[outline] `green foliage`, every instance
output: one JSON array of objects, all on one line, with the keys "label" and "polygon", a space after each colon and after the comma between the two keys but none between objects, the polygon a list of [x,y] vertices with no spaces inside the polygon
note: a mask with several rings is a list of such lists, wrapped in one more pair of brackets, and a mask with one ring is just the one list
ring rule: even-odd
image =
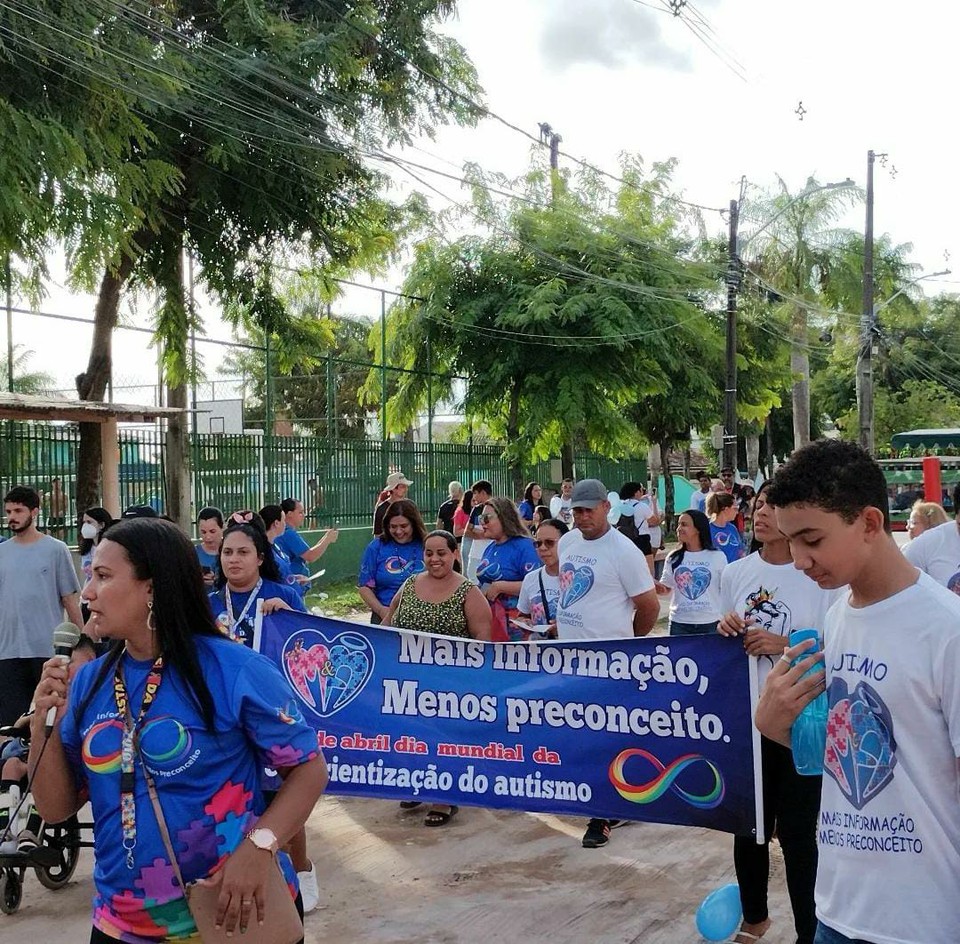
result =
[{"label": "green foliage", "polygon": [[[875,439],[878,444],[889,444],[894,434],[914,429],[960,427],[960,396],[935,382],[923,380],[907,380],[899,391],[893,392],[881,387],[875,390],[874,407]],[[854,440],[858,438],[858,415],[856,409],[852,409],[838,419],[837,424],[843,438]],[[925,450],[920,450],[920,455],[925,454]]]},{"label": "green foliage", "polygon": [[[655,165],[646,176],[638,159],[625,158],[620,175],[628,182],[615,192],[594,174],[580,176],[574,186],[536,166],[521,182],[482,178],[475,168],[473,200],[466,212],[481,232],[451,240],[443,233],[427,235],[417,246],[403,290],[409,297],[394,305],[388,323],[388,363],[409,369],[387,409],[391,430],[402,431],[427,404],[427,372],[445,375],[429,392],[435,401],[457,392],[456,376],[467,381],[463,405],[469,417],[485,425],[513,459],[554,455],[562,442],[579,442],[604,455],[620,455],[639,448],[640,439],[635,417],[656,412],[645,408],[649,398],[662,397],[684,436],[692,423],[679,419],[685,409],[701,414],[700,402],[717,402],[715,359],[719,346],[716,322],[704,310],[716,283],[714,266],[694,260],[681,215],[666,194],[672,165]],[[523,196],[506,204],[496,204],[482,184],[507,185]],[[682,376],[690,380],[693,397],[675,385]],[[366,385],[372,396],[379,382],[373,371]]]},{"label": "green foliage", "polygon": [[250,323],[284,335],[289,326],[263,266],[294,250],[319,266],[362,265],[382,259],[395,245],[404,214],[379,196],[385,178],[370,169],[369,158],[382,144],[404,141],[445,121],[475,118],[464,99],[477,94],[476,75],[459,45],[433,32],[432,23],[454,11],[449,0],[344,3],[340,0],[268,3],[264,0],[133,1],[120,7],[103,0],[43,0],[30,6],[18,2],[0,11],[0,90],[0,147],[7,158],[0,168],[0,250],[41,261],[50,234],[66,240],[76,281],[92,289],[105,270],[160,291],[156,330],[170,383],[180,384],[187,375],[185,336],[191,322],[182,302],[177,259],[187,246],[197,255],[203,281]]}]

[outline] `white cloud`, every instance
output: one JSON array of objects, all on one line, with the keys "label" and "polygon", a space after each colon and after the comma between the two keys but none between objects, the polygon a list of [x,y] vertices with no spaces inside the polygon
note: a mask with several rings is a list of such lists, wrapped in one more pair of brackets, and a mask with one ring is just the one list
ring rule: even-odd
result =
[{"label": "white cloud", "polygon": [[637,65],[654,66],[685,72],[692,68],[692,60],[687,52],[669,46],[665,41],[661,24],[670,17],[640,4],[623,0],[596,0],[586,3],[581,0],[554,0],[547,6],[540,43],[541,55],[546,66],[555,71],[562,72],[577,64],[597,64],[611,69]]}]

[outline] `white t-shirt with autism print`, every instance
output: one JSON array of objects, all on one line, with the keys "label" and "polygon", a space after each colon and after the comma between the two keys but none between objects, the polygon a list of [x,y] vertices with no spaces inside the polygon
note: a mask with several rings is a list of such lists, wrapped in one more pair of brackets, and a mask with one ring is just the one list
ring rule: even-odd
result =
[{"label": "white t-shirt with autism print", "polygon": [[721,614],[721,574],[727,564],[725,554],[716,550],[701,551],[686,551],[680,564],[672,553],[665,561],[661,582],[673,590],[669,615],[670,621],[693,624],[704,624],[719,621]]},{"label": "white t-shirt with autism print", "polygon": [[[723,613],[734,611],[758,627],[785,637],[795,629],[816,628],[822,636],[827,609],[847,590],[824,590],[791,563],[773,564],[764,561],[758,551],[747,557],[727,564],[721,575],[721,597]],[[764,683],[768,674],[778,656],[765,655],[757,657],[760,688]]]},{"label": "white t-shirt with autism print", "polygon": [[558,548],[560,567],[560,596],[557,613],[558,638],[563,639],[599,639],[632,637],[634,606],[631,598],[653,589],[654,585],[644,555],[630,539],[611,527],[599,538],[587,541],[578,529],[561,536]]},{"label": "white t-shirt with autism print", "polygon": [[849,938],[885,944],[956,944],[960,939],[960,785],[956,760],[960,753],[960,600],[924,573],[914,585],[869,607],[853,608],[845,599],[831,609],[826,622],[825,655],[829,708],[818,835],[819,857],[816,884],[817,915],[825,924]]}]

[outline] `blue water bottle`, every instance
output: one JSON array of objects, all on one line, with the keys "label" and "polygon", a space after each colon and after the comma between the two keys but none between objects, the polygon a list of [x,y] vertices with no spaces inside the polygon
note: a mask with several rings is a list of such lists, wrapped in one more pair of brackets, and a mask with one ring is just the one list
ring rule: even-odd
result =
[{"label": "blue water bottle", "polygon": [[[826,738],[826,731],[828,704],[826,692],[822,692],[802,710],[801,714],[794,721],[791,731],[791,744],[795,768],[799,774],[811,776],[822,775]],[[793,661],[793,665],[820,650],[818,630],[810,628],[804,628],[790,632],[789,643],[791,647],[809,639],[814,639],[814,645]],[[806,673],[808,675],[819,670],[820,666],[815,666]]]}]

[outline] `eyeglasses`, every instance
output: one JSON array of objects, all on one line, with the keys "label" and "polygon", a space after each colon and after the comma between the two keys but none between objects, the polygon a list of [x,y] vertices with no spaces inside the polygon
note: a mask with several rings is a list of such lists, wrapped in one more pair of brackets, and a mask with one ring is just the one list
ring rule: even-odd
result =
[{"label": "eyeglasses", "polygon": [[497,515],[493,513],[487,513],[489,514],[484,514],[480,516],[480,520],[486,522],[497,519]]},{"label": "eyeglasses", "polygon": [[535,539],[534,542],[535,547],[539,549],[539,548],[543,547],[550,548],[555,546],[558,542],[554,539]]}]

